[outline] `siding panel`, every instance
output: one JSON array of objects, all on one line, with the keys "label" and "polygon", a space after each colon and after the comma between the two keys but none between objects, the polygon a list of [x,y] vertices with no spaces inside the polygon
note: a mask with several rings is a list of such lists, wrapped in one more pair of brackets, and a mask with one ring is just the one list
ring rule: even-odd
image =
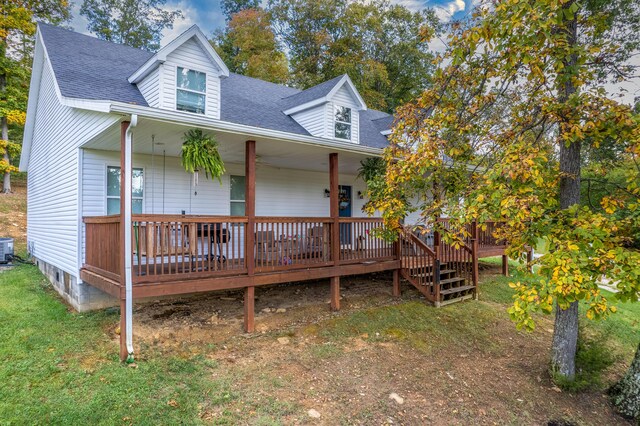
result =
[{"label": "siding panel", "polygon": [[139,83],[136,85],[147,102],[149,106],[157,108],[161,107],[160,106],[160,91],[159,87],[160,85],[159,68],[155,70]]},{"label": "siding panel", "polygon": [[206,98],[205,115],[218,119],[220,118],[220,70],[214,65],[201,47],[194,39],[190,39],[168,56],[164,64],[161,65],[162,69],[161,73],[162,83],[160,84],[161,90],[161,104],[163,108],[174,110],[176,109],[176,72],[178,66],[192,69],[206,73]]},{"label": "siding panel", "polygon": [[79,146],[117,121],[118,117],[105,114],[74,109],[60,104],[55,91],[53,77],[49,63],[45,63],[41,82],[28,169],[28,187],[27,238],[30,249],[35,256],[44,261],[60,268],[78,278],[78,228],[79,223],[78,180]]}]

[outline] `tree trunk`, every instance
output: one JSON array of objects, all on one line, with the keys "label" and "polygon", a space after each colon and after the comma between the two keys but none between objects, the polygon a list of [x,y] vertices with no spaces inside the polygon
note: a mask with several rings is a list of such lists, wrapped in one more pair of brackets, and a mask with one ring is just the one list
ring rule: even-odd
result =
[{"label": "tree trunk", "polygon": [[[556,314],[552,349],[551,354],[551,370],[567,379],[572,380],[575,376],[575,359],[577,347],[578,331],[578,301],[570,303],[569,309],[563,310],[556,303]],[[571,118],[567,117],[560,123],[559,140],[560,168],[560,177],[559,200],[561,209],[566,209],[580,202],[580,155],[581,145],[579,141],[574,141],[568,144],[564,141],[563,136],[571,122]],[[566,101],[577,91],[573,81],[578,56],[572,54],[562,62],[564,62],[566,72],[560,80],[558,101],[565,104],[567,109],[566,115],[572,114]],[[570,47],[577,43],[577,24],[576,17],[572,20],[566,20],[564,29],[567,33],[567,41]],[[564,8],[570,8],[574,2],[570,1],[565,4]]]},{"label": "tree trunk", "polygon": [[616,384],[611,388],[610,393],[612,401],[616,408],[623,416],[633,418],[640,420],[640,344],[639,344],[634,358],[629,369],[624,377]]},{"label": "tree trunk", "polygon": [[[3,188],[2,193],[11,193],[11,177],[9,172],[5,172],[3,180]],[[2,140],[8,141],[8,125],[6,117],[0,118],[2,127],[1,136]],[[3,158],[9,165],[10,163],[10,158],[8,153],[8,149],[4,149]]]}]

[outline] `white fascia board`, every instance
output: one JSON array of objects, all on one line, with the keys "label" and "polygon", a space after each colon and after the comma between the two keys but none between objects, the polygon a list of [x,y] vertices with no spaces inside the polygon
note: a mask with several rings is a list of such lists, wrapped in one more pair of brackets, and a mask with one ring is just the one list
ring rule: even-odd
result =
[{"label": "white fascia board", "polygon": [[213,48],[197,25],[193,25],[187,30],[178,36],[161,49],[127,79],[131,83],[137,83],[143,79],[161,63],[164,63],[169,55],[191,38],[195,38],[208,56],[221,71],[220,76],[229,77],[229,70],[218,54]]},{"label": "white fascia board", "polygon": [[330,101],[335,94],[342,86],[346,84],[351,93],[355,97],[357,102],[360,106],[360,110],[367,110],[367,106],[363,99],[360,95],[355,86],[347,74],[345,74],[341,80],[335,85],[331,91],[327,94],[326,99]]},{"label": "white fascia board", "polygon": [[111,101],[97,100],[93,100],[74,98],[67,97],[61,96],[59,101],[64,105],[73,108],[107,113],[111,113]]},{"label": "white fascia board", "polygon": [[387,136],[391,134],[392,133],[392,129],[388,129],[386,130],[380,131],[380,135],[381,134],[385,136]]},{"label": "white fascia board", "polygon": [[265,137],[295,143],[326,148],[333,148],[337,150],[376,156],[382,156],[383,150],[379,148],[369,147],[348,142],[335,141],[330,139],[307,135],[300,135],[287,132],[268,129],[234,123],[178,111],[161,110],[154,108],[117,102],[112,102],[110,112],[129,115],[136,114],[140,118],[144,118],[181,125],[195,126],[203,129],[243,135],[250,137]]},{"label": "white fascia board", "polygon": [[29,88],[28,101],[21,153],[20,157],[19,170],[22,172],[26,172],[28,168],[32,139],[34,131],[35,120],[40,91],[41,80],[45,61],[46,53],[41,34],[38,27],[35,38],[36,42],[35,45],[31,79]]},{"label": "white fascia board", "polygon": [[328,102],[327,97],[322,97],[312,101],[293,107],[283,111],[283,114],[290,115],[306,110],[322,104]]}]

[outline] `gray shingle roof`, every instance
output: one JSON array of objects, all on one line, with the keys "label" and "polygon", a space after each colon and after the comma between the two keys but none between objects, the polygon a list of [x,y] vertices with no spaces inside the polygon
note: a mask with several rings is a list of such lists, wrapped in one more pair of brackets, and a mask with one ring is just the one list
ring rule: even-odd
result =
[{"label": "gray shingle roof", "polygon": [[285,109],[304,104],[311,101],[321,98],[327,95],[345,75],[341,75],[312,87],[287,97],[285,100]]},{"label": "gray shingle roof", "polygon": [[[62,95],[71,98],[114,101],[148,106],[135,84],[129,84],[127,79],[154,54],[149,52],[105,41],[40,22],[38,25]],[[221,81],[221,119],[229,122],[304,135],[310,134],[292,118],[282,112],[286,109],[325,96],[343,76],[339,76],[304,91],[232,73]],[[378,148],[387,147],[387,139],[379,132],[388,128],[394,119],[391,115],[375,110],[360,111],[360,145]]]}]

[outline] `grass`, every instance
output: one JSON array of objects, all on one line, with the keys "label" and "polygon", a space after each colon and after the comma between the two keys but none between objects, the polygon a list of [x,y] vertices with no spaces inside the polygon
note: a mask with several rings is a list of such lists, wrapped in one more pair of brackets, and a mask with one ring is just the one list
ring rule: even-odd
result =
[{"label": "grass", "polygon": [[[221,410],[217,420],[223,424],[236,424],[241,416],[235,409],[231,410],[239,398],[239,390],[234,385],[235,377],[227,372],[212,379],[212,373],[221,369],[202,354],[183,357],[151,354],[134,368],[121,364],[117,357],[116,346],[106,331],[117,322],[118,314],[112,310],[83,314],[72,313],[52,294],[38,270],[32,266],[19,266],[0,275],[0,353],[0,424],[48,423],[57,424],[113,424],[117,423],[170,424],[198,423],[202,414],[209,410]],[[277,402],[265,403],[256,400],[254,406],[249,400],[249,406],[257,419],[266,425],[292,408]]]},{"label": "grass", "polygon": [[[585,313],[587,308],[585,304],[580,304],[580,328],[578,349],[576,359],[576,367],[577,373],[574,381],[567,381],[558,376],[554,378],[558,385],[567,390],[575,392],[590,389],[600,389],[604,386],[603,381],[603,376],[612,365],[619,361],[626,363],[630,362],[640,342],[640,334],[638,330],[640,326],[640,303],[628,302],[624,303],[617,300],[614,293],[602,289],[603,294],[611,304],[617,306],[617,312],[604,320],[594,321],[586,319]],[[509,282],[530,280],[514,269],[513,275],[509,277],[499,276],[493,277],[482,285],[481,294],[484,299],[505,305],[512,303],[513,290],[508,286]]]},{"label": "grass", "polygon": [[[213,356],[220,346],[194,343],[180,351],[163,351],[159,348],[146,346],[136,369],[119,363],[113,330],[118,320],[118,311],[114,309],[82,314],[70,312],[54,293],[35,266],[23,265],[0,274],[0,360],[0,424],[48,423],[55,424],[159,424],[195,424],[212,422],[218,424],[281,424],[305,417],[306,411],[295,397],[280,401],[276,396],[288,389],[297,391],[295,379],[273,365],[220,364]],[[483,359],[499,359],[516,334],[510,332],[510,337],[496,335],[496,325],[501,324],[502,330],[512,330],[505,310],[511,299],[512,290],[508,286],[509,278],[491,276],[481,286],[481,303],[468,302],[435,309],[418,300],[342,313],[321,323],[306,326],[286,334],[296,341],[308,337],[315,341],[293,357],[309,366],[343,364],[350,355],[349,347],[358,339],[373,345],[397,344],[424,355],[432,355],[444,350],[451,353],[481,353]],[[606,339],[594,345],[588,343],[583,352],[585,363],[601,371],[605,369],[597,349],[615,347],[614,355],[622,352],[630,358],[640,337],[637,333],[640,304],[618,304],[619,312],[605,322],[582,324],[588,334]],[[361,419],[375,419],[388,408],[379,401],[362,409]],[[260,351],[259,341],[241,339],[225,343],[239,350]],[[504,415],[514,416],[514,423],[524,420],[515,411]],[[592,380],[594,373],[589,371],[589,386],[600,385]],[[282,333],[277,331],[265,338],[275,340]],[[442,368],[454,368],[444,358]],[[290,350],[292,343],[281,350]]]}]

